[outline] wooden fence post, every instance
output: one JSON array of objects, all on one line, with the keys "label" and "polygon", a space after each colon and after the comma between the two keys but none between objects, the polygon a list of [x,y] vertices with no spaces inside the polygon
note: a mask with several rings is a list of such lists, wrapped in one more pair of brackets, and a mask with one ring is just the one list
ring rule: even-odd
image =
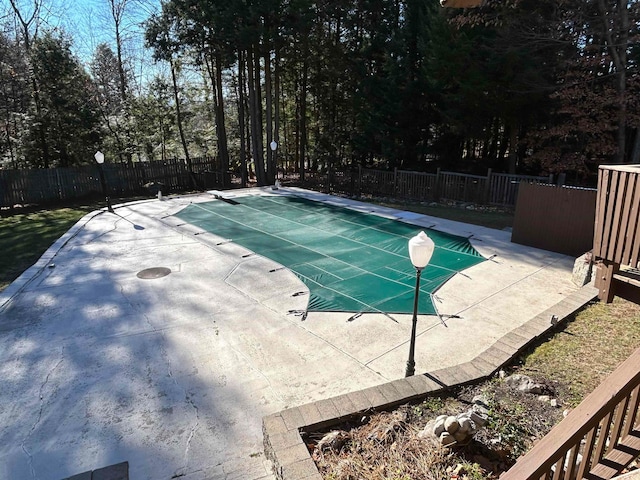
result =
[{"label": "wooden fence post", "polygon": [[566,173],[561,173],[558,175],[557,186],[562,186],[565,184],[566,178]]},{"label": "wooden fence post", "polygon": [[492,191],[491,187],[492,175],[492,169],[488,168],[486,181],[485,185],[484,200],[484,204],[487,205],[490,203],[491,191]]},{"label": "wooden fence post", "polygon": [[397,196],[397,171],[398,173],[397,167],[394,167],[394,172],[393,191],[393,196]]}]

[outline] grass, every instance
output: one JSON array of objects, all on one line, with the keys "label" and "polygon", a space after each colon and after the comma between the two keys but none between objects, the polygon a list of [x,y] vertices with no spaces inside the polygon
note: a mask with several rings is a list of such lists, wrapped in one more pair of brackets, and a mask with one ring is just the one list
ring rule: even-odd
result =
[{"label": "grass", "polygon": [[[37,261],[48,248],[81,218],[89,212],[104,207],[104,201],[98,202],[88,202],[66,206],[45,208],[22,208],[11,211],[3,210],[0,216],[0,278],[0,291],[4,290],[9,284]],[[132,199],[113,199],[115,204],[141,198],[137,197]]]},{"label": "grass", "polygon": [[372,199],[366,201],[391,208],[419,213],[435,217],[502,230],[513,226],[514,216],[513,212],[492,207],[460,204],[423,203],[415,202],[404,202],[396,199],[386,200]]},{"label": "grass", "polygon": [[45,209],[19,213],[0,217],[0,250],[2,254],[0,258],[0,291],[5,288],[25,270],[35,263],[50,246],[91,209],[84,207]]},{"label": "grass", "polygon": [[525,354],[520,360],[520,368],[523,373],[552,379],[564,386],[569,404],[573,406],[599,385],[606,376],[610,373],[636,349],[640,347],[640,306],[624,300],[617,298],[610,304],[595,302],[580,312],[559,331],[548,340]]}]

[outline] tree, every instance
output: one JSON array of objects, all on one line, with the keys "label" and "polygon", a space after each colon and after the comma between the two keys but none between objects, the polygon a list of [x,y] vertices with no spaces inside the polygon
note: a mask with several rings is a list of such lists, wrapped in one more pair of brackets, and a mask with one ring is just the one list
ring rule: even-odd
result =
[{"label": "tree", "polygon": [[174,101],[176,121],[188,171],[190,171],[193,187],[196,187],[191,159],[184,130],[182,110],[177,77],[180,66],[180,62],[175,59],[178,46],[175,36],[175,27],[169,15],[158,16],[154,15],[147,23],[147,28],[145,36],[147,41],[147,46],[154,48],[154,59],[167,61],[170,68]]},{"label": "tree", "polygon": [[39,89],[41,111],[39,116],[33,106],[30,113],[31,119],[26,142],[23,148],[26,159],[44,159],[43,147],[39,140],[40,132],[44,133],[49,160],[48,166],[57,166],[64,167],[93,162],[93,155],[100,140],[99,129],[100,120],[97,106],[94,100],[91,79],[71,53],[69,41],[61,34],[55,34],[48,31],[33,41],[29,57]]},{"label": "tree", "polygon": [[130,131],[127,98],[123,98],[121,73],[116,56],[111,48],[107,44],[103,43],[98,45],[90,66],[96,90],[95,94],[103,121],[108,131],[109,135],[113,140],[111,145],[106,150],[111,150],[122,162],[126,162],[130,157],[131,152],[129,135],[126,133]]},{"label": "tree", "polygon": [[0,112],[0,158],[4,159],[13,168],[18,168],[22,163],[18,150],[20,136],[24,129],[24,120],[30,101],[30,80],[29,69],[26,59],[26,53],[22,45],[17,40],[11,40],[5,33],[0,33]]}]

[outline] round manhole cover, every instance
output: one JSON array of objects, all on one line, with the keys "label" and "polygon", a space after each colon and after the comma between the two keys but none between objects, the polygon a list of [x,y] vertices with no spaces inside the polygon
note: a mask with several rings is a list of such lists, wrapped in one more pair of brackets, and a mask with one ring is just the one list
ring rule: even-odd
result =
[{"label": "round manhole cover", "polygon": [[155,267],[142,270],[137,273],[137,277],[141,279],[155,279],[164,277],[170,274],[171,270],[165,267]]}]

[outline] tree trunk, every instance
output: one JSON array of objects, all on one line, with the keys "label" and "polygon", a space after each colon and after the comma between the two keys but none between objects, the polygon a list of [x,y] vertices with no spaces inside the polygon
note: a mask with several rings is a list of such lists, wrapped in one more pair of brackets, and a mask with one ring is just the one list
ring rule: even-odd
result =
[{"label": "tree trunk", "polygon": [[515,174],[516,172],[517,159],[518,147],[518,130],[515,124],[511,124],[509,128],[509,143],[508,166],[508,174]]},{"label": "tree trunk", "polygon": [[240,144],[240,154],[241,184],[244,189],[248,184],[247,172],[246,143],[245,132],[245,107],[244,72],[245,64],[243,52],[240,48],[238,51],[238,113]]},{"label": "tree trunk", "polygon": [[282,155],[282,147],[280,143],[280,82],[278,50],[276,48],[275,54],[274,77],[274,87],[275,91],[274,96],[274,108],[275,112],[274,119],[274,140],[277,144],[277,149],[274,153],[274,167],[276,178],[278,171],[278,155]]},{"label": "tree trunk", "polygon": [[299,153],[299,163],[300,181],[305,181],[305,175],[306,152],[307,144],[307,93],[308,69],[307,48],[305,48],[304,58],[302,68],[301,77],[301,85],[299,117]]},{"label": "tree trunk", "polygon": [[[259,63],[259,56],[257,53],[257,49],[254,45],[248,52],[247,65],[249,93],[249,109],[251,125],[251,143],[255,169],[256,178],[259,186],[264,186],[266,183],[262,145],[262,132],[261,111],[260,104],[256,87],[260,88],[260,78],[256,79],[255,62]],[[260,73],[258,69],[258,78]]]},{"label": "tree trunk", "polygon": [[275,180],[275,173],[274,156],[275,152],[270,147],[273,140],[273,113],[272,109],[273,101],[272,94],[270,44],[268,37],[268,24],[265,20],[265,27],[264,64],[265,93],[266,119],[266,141],[267,145],[266,154],[266,168],[267,166],[266,178],[268,184],[274,184]]},{"label": "tree trunk", "polygon": [[619,20],[618,35],[614,35],[612,31],[615,25],[615,20],[610,20],[616,13],[607,10],[605,6],[604,0],[598,0],[598,6],[603,24],[603,32],[609,52],[616,70],[617,79],[615,84],[618,96],[618,100],[617,131],[616,135],[617,151],[615,159],[615,163],[624,163],[626,148],[626,134],[627,112],[626,86],[627,50],[629,46],[629,32],[630,26],[628,12],[628,0],[618,0],[618,18]]},{"label": "tree trunk", "polygon": [[216,130],[218,138],[218,150],[223,176],[223,187],[228,185],[229,181],[228,177],[229,165],[230,164],[229,157],[227,137],[225,122],[223,85],[222,80],[222,61],[221,56],[218,52],[215,56],[216,67],[215,65],[216,83],[214,93],[217,97],[216,106]]},{"label": "tree trunk", "polygon": [[[122,22],[127,0],[109,0],[112,17],[114,21],[116,46],[117,65],[119,80],[119,89],[120,95],[125,112],[125,115],[128,115],[128,88],[123,59],[123,53],[121,31]],[[124,135],[126,142],[124,149],[125,156],[127,163],[132,164],[132,154],[129,147],[131,146],[131,133],[129,127],[125,125],[124,131]]]},{"label": "tree trunk", "polygon": [[[29,72],[35,109],[38,123],[38,137],[43,157],[43,168],[49,168],[50,162],[49,146],[46,140],[46,136],[43,116],[38,82],[32,67],[29,65]],[[22,14],[15,0],[10,0],[12,8],[19,21],[23,31],[23,39],[25,43],[25,49],[28,55],[31,50],[31,37],[29,31],[30,25],[38,20],[39,11],[42,6],[42,1],[38,0],[34,1],[34,6],[32,15],[27,20]]]},{"label": "tree trunk", "polygon": [[634,164],[636,164],[640,163],[640,128],[636,128],[635,133],[635,140],[633,148],[631,154],[630,162]]},{"label": "tree trunk", "polygon": [[171,57],[169,61],[171,73],[176,113],[176,119],[180,137],[185,156],[185,160],[193,189],[197,188],[197,183],[194,176],[192,164],[189,153],[186,138],[184,133],[181,109],[180,106],[180,101],[177,82],[175,65],[173,60]]}]

